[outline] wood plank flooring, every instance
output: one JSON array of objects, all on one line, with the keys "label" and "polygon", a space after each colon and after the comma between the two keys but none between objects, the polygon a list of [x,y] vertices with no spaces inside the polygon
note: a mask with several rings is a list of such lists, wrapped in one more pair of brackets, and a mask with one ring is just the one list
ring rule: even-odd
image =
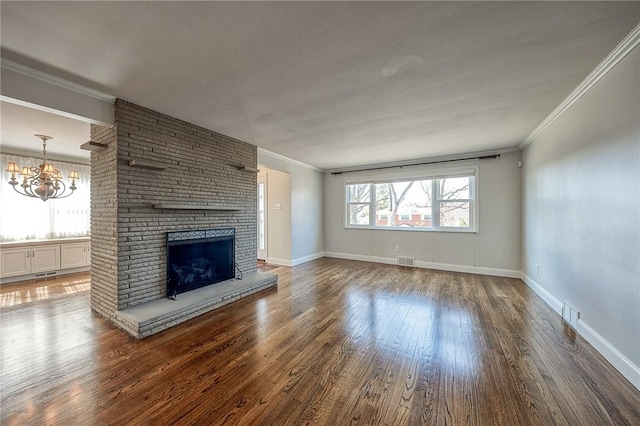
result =
[{"label": "wood plank flooring", "polygon": [[561,319],[519,280],[419,269],[404,269],[393,266],[325,258],[292,268],[277,268],[279,288],[252,296],[141,341],[129,337],[90,311],[87,275],[23,285],[5,285],[1,291],[1,425],[125,425],[149,424],[248,425],[352,424],[373,425],[640,425],[640,394],[581,338],[562,326]]}]

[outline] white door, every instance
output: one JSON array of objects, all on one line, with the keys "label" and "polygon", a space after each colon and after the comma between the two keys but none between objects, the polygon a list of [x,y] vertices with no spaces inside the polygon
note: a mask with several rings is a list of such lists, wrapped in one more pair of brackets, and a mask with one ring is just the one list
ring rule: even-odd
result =
[{"label": "white door", "polygon": [[258,184],[257,191],[257,259],[262,260],[267,260],[267,212],[266,208],[267,204],[267,179],[266,175],[258,175],[257,184]]}]

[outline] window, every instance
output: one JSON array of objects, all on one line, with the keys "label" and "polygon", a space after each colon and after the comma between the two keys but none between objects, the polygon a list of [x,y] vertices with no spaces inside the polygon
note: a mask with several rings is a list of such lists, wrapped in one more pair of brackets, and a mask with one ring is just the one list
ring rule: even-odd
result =
[{"label": "window", "polygon": [[467,169],[460,171],[440,171],[439,175],[408,178],[399,178],[383,180],[372,179],[368,181],[345,181],[346,199],[346,228],[401,229],[456,231],[474,231],[476,220],[475,168]]},{"label": "window", "polygon": [[371,184],[356,184],[347,186],[347,204],[348,222],[351,227],[369,226],[370,222],[370,212],[371,208],[370,203]]},{"label": "window", "polygon": [[0,163],[2,178],[0,185],[0,196],[2,200],[0,204],[0,241],[15,241],[35,239],[45,239],[88,236],[90,229],[90,166],[52,161],[64,177],[68,176],[70,169],[78,170],[80,178],[76,180],[78,188],[71,197],[43,202],[39,199],[26,197],[18,194],[7,183],[10,179],[10,173],[6,172],[7,164],[12,161],[22,165],[34,165],[42,163],[42,159],[1,154]]},{"label": "window", "polygon": [[443,227],[469,228],[471,224],[471,213],[470,209],[472,203],[470,187],[470,177],[457,177],[438,180],[437,199],[437,207],[439,211],[439,218],[440,226]]}]

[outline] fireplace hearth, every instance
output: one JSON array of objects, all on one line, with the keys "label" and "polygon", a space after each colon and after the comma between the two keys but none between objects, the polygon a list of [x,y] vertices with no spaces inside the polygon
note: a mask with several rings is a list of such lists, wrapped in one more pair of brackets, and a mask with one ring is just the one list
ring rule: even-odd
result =
[{"label": "fireplace hearth", "polygon": [[167,232],[167,265],[166,296],[171,299],[175,299],[178,294],[224,281],[234,278],[235,252],[235,228],[230,228],[204,230]]}]

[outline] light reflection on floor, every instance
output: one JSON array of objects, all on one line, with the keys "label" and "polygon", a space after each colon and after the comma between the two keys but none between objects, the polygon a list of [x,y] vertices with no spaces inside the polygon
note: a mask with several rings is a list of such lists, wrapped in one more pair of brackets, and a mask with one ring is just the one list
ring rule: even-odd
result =
[{"label": "light reflection on floor", "polygon": [[350,289],[347,293],[346,301],[349,314],[345,319],[345,330],[354,337],[361,337],[366,341],[372,341],[377,347],[396,353],[412,354],[418,353],[448,367],[472,376],[476,374],[479,368],[477,356],[478,347],[474,334],[474,320],[466,311],[448,306],[436,305],[426,299],[417,300],[413,297],[404,297],[400,295],[381,292],[373,294],[357,289]]},{"label": "light reflection on floor", "polygon": [[14,291],[3,291],[0,295],[0,308],[4,308],[18,305],[34,301],[50,299],[64,295],[72,294],[85,291],[89,291],[90,287],[90,278],[69,281],[62,285],[58,283],[50,285],[44,285],[33,288],[28,288],[24,289],[24,286],[19,286],[23,289]]},{"label": "light reflection on floor", "polygon": [[[61,377],[68,379],[81,376],[87,378],[95,374],[95,363],[85,363],[86,359],[95,359],[94,353],[96,349],[92,316],[88,300],[90,285],[90,280],[85,273],[82,278],[58,278],[48,281],[25,282],[1,287],[0,302],[2,309],[2,320],[0,324],[0,334],[2,342],[0,346],[0,369],[3,373],[2,380],[3,396],[12,395],[21,390],[28,394],[30,389],[43,385],[41,378],[45,377],[53,384]],[[43,416],[44,424],[52,424],[61,416],[56,407],[30,406],[26,410]],[[85,392],[67,393],[68,398],[85,400],[92,396]],[[71,306],[82,306],[82,309],[67,311]],[[7,309],[12,306],[20,306],[16,309]]]}]

